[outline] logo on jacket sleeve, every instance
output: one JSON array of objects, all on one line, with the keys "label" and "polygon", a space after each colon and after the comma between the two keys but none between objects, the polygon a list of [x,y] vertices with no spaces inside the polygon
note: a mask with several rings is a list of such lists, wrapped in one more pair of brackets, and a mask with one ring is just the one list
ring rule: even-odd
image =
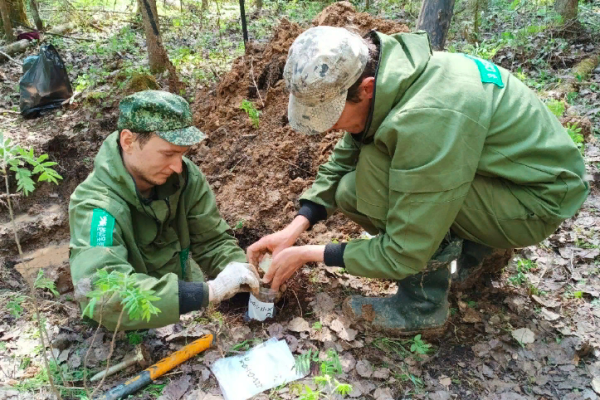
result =
[{"label": "logo on jacket sleeve", "polygon": [[90,232],[90,245],[93,247],[108,247],[113,245],[113,232],[115,224],[115,220],[114,217],[104,210],[98,208],[93,210],[92,222]]}]

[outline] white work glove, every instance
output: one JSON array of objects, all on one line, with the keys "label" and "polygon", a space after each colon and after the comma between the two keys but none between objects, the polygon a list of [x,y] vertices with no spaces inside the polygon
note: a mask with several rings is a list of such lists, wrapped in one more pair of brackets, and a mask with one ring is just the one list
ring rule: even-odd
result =
[{"label": "white work glove", "polygon": [[[246,291],[251,291],[256,294],[259,289],[259,277],[257,271],[251,264],[236,262],[230,262],[225,268],[214,280],[208,282],[209,290],[209,302],[220,302],[230,298],[239,292]],[[246,284],[246,288],[241,286]]]}]

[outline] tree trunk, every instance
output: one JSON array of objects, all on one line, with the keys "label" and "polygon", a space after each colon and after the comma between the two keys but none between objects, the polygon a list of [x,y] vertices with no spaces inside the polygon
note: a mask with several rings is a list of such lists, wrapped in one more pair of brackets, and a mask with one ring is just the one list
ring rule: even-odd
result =
[{"label": "tree trunk", "polygon": [[142,14],[148,52],[150,71],[153,73],[159,73],[164,71],[167,69],[169,62],[167,54],[164,48],[160,34],[158,14],[156,10],[156,0],[141,0],[142,6]]},{"label": "tree trunk", "polygon": [[263,0],[256,0],[255,4],[258,11],[262,10],[263,4]]},{"label": "tree trunk", "polygon": [[30,6],[31,10],[37,30],[41,31],[44,29],[44,25],[39,15],[38,6],[36,0],[30,0]]},{"label": "tree trunk", "polygon": [[443,50],[447,36],[448,31],[453,14],[453,11],[455,0],[424,0],[420,11],[417,23],[417,29],[425,30],[429,34],[432,46],[434,50]]},{"label": "tree trunk", "polygon": [[0,0],[0,12],[2,19],[3,24],[2,26],[4,30],[5,35],[7,42],[12,43],[15,39],[13,32],[12,23],[10,17],[10,13],[8,5],[6,0]]},{"label": "tree trunk", "polygon": [[207,10],[209,5],[208,0],[202,0],[201,10],[203,11]]},{"label": "tree trunk", "polygon": [[565,23],[571,22],[577,19],[578,11],[578,0],[555,0],[555,9],[561,16],[564,24]]},{"label": "tree trunk", "polygon": [[7,3],[13,27],[16,25],[21,25],[29,27],[29,22],[25,11],[24,0],[3,0]]}]

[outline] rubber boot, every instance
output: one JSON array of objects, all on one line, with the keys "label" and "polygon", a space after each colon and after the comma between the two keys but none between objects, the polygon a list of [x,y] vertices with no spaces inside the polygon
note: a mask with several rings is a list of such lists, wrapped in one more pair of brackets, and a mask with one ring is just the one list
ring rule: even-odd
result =
[{"label": "rubber boot", "polygon": [[457,262],[457,270],[453,277],[453,290],[465,290],[473,287],[482,281],[483,275],[496,273],[502,271],[503,268],[507,266],[511,259],[513,254],[513,249],[496,249],[471,241],[463,240],[463,250]]},{"label": "rubber boot", "polygon": [[426,268],[432,270],[414,275],[397,282],[398,286],[397,292],[394,296],[385,298],[356,296],[348,297],[343,304],[344,313],[353,321],[375,330],[394,336],[410,336],[420,333],[425,337],[431,338],[440,335],[445,331],[449,310],[448,295],[451,282],[450,263],[459,256],[462,243],[461,239],[454,239],[429,262]]}]

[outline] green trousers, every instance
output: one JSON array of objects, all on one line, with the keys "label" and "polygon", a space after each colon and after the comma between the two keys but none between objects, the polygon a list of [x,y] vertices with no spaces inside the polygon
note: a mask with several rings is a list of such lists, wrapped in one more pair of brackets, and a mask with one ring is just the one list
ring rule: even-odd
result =
[{"label": "green trousers", "polygon": [[[466,196],[463,205],[450,229],[453,233],[462,238],[494,248],[504,249],[530,246],[540,242],[552,234],[559,226],[561,222],[543,220],[534,214],[512,194],[510,188],[513,184],[504,180],[476,175]],[[341,180],[336,191],[335,200],[339,210],[361,226],[369,233],[374,235],[386,231],[386,221],[372,218],[358,212],[357,203],[355,171],[345,175]],[[387,186],[381,190],[388,190]]]}]

